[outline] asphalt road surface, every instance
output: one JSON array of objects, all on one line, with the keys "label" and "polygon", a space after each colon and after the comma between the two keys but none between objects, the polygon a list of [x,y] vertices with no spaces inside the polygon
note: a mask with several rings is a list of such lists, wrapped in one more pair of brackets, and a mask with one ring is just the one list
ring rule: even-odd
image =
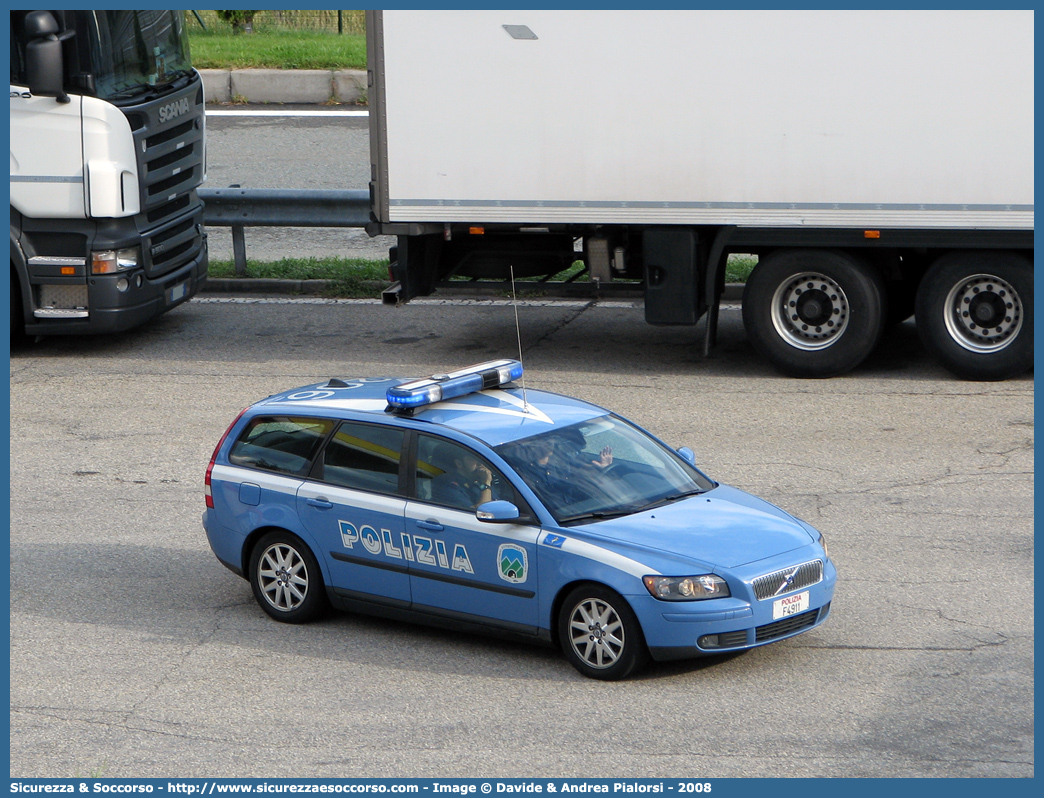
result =
[{"label": "asphalt road surface", "polygon": [[[367,190],[370,172],[368,121],[367,117],[345,117],[333,112],[320,117],[288,117],[254,116],[241,112],[234,116],[207,117],[207,150],[208,172],[205,188],[223,188],[236,184],[244,188],[336,190]],[[374,260],[384,259],[395,238],[386,236],[371,238],[362,228],[270,228],[252,227],[245,230],[247,257],[254,260],[273,261],[288,257],[353,257]],[[230,227],[209,227],[210,258],[228,260],[233,258]]]},{"label": "asphalt road surface", "polygon": [[779,377],[749,349],[736,308],[723,310],[720,347],[711,359],[697,356],[700,329],[650,328],[628,303],[527,305],[519,309],[528,385],[580,396],[622,412],[676,446],[690,445],[708,474],[775,502],[823,530],[840,573],[831,619],[811,633],[737,656],[654,665],[634,680],[609,684],[583,679],[553,650],[344,614],[300,627],[275,624],[255,605],[248,585],[215,561],[201,528],[204,471],[214,445],[242,407],[275,391],[333,376],[422,375],[517,351],[513,312],[504,304],[418,302],[396,309],[356,302],[195,300],[136,331],[112,337],[50,339],[11,353],[11,777],[24,777],[614,777],[1031,777],[1033,772],[1033,375],[998,384],[954,381],[925,355],[909,322],[890,332],[878,353],[852,375],[802,382]]}]

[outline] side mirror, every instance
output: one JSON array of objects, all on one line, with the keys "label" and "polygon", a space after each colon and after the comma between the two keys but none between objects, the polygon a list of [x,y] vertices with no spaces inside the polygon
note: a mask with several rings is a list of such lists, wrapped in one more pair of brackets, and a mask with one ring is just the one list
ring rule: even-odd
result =
[{"label": "side mirror", "polygon": [[682,447],[677,450],[679,455],[691,465],[696,466],[696,458],[694,452],[688,447]]},{"label": "side mirror", "polygon": [[510,502],[502,500],[495,500],[479,505],[476,511],[476,518],[481,521],[491,523],[511,523],[517,521],[520,516],[518,508]]},{"label": "side mirror", "polygon": [[71,100],[64,91],[64,62],[61,42],[75,34],[71,30],[58,35],[58,24],[49,11],[32,11],[25,17],[25,31],[28,40],[26,46],[26,74],[30,92],[37,96],[54,96],[59,103],[67,103]]}]

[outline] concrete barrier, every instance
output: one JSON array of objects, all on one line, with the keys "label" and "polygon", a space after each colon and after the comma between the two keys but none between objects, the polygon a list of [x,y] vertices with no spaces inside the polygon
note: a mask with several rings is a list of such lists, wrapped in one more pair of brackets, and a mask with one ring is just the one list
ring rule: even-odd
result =
[{"label": "concrete barrier", "polygon": [[208,69],[199,70],[203,82],[205,99],[207,103],[229,103],[232,98],[231,92],[230,70]]},{"label": "concrete barrier", "polygon": [[239,69],[233,70],[201,69],[207,103],[227,103],[231,102],[321,104],[331,101],[350,104],[366,102],[366,72],[361,70],[307,70]]}]

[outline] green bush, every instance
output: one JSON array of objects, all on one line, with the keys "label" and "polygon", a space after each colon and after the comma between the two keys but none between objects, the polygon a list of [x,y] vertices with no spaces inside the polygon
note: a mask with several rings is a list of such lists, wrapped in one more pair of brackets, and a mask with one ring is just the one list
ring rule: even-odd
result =
[{"label": "green bush", "polygon": [[215,12],[222,20],[231,24],[234,33],[252,33],[254,16],[258,13],[257,10],[222,10]]},{"label": "green bush", "polygon": [[190,33],[202,31],[213,32],[221,31],[231,36],[231,30],[223,24],[224,19],[221,14],[251,13],[254,30],[258,33],[269,32],[308,31],[351,34],[365,34],[365,12],[361,10],[310,10],[264,10],[249,12],[220,12],[211,10],[189,11],[185,13],[186,25]]}]

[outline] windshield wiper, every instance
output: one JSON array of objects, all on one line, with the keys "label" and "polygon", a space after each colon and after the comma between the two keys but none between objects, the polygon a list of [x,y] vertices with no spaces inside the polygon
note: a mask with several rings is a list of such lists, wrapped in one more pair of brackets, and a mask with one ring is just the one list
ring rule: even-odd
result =
[{"label": "windshield wiper", "polygon": [[188,80],[193,75],[192,70],[186,69],[182,69],[166,74],[167,79],[165,85],[172,88],[180,88],[187,84]]},{"label": "windshield wiper", "polygon": [[107,100],[123,100],[133,98],[139,100],[143,99],[150,100],[172,91],[180,89],[187,85],[193,74],[191,70],[182,69],[168,74],[167,79],[163,84],[157,85],[142,83],[109,94]]},{"label": "windshield wiper", "polygon": [[150,94],[155,97],[155,88],[146,84],[140,84],[118,91],[114,92],[108,95],[107,99],[114,100],[125,99],[141,95]]},{"label": "windshield wiper", "polygon": [[605,520],[630,515],[637,511],[633,508],[627,508],[625,509],[610,511],[597,511],[569,516],[559,519],[559,523],[564,525],[570,523],[592,520]]},{"label": "windshield wiper", "polygon": [[672,503],[680,500],[686,498],[704,493],[704,489],[697,488],[692,490],[666,496],[653,501],[637,509],[635,512],[640,512],[652,509]]}]

